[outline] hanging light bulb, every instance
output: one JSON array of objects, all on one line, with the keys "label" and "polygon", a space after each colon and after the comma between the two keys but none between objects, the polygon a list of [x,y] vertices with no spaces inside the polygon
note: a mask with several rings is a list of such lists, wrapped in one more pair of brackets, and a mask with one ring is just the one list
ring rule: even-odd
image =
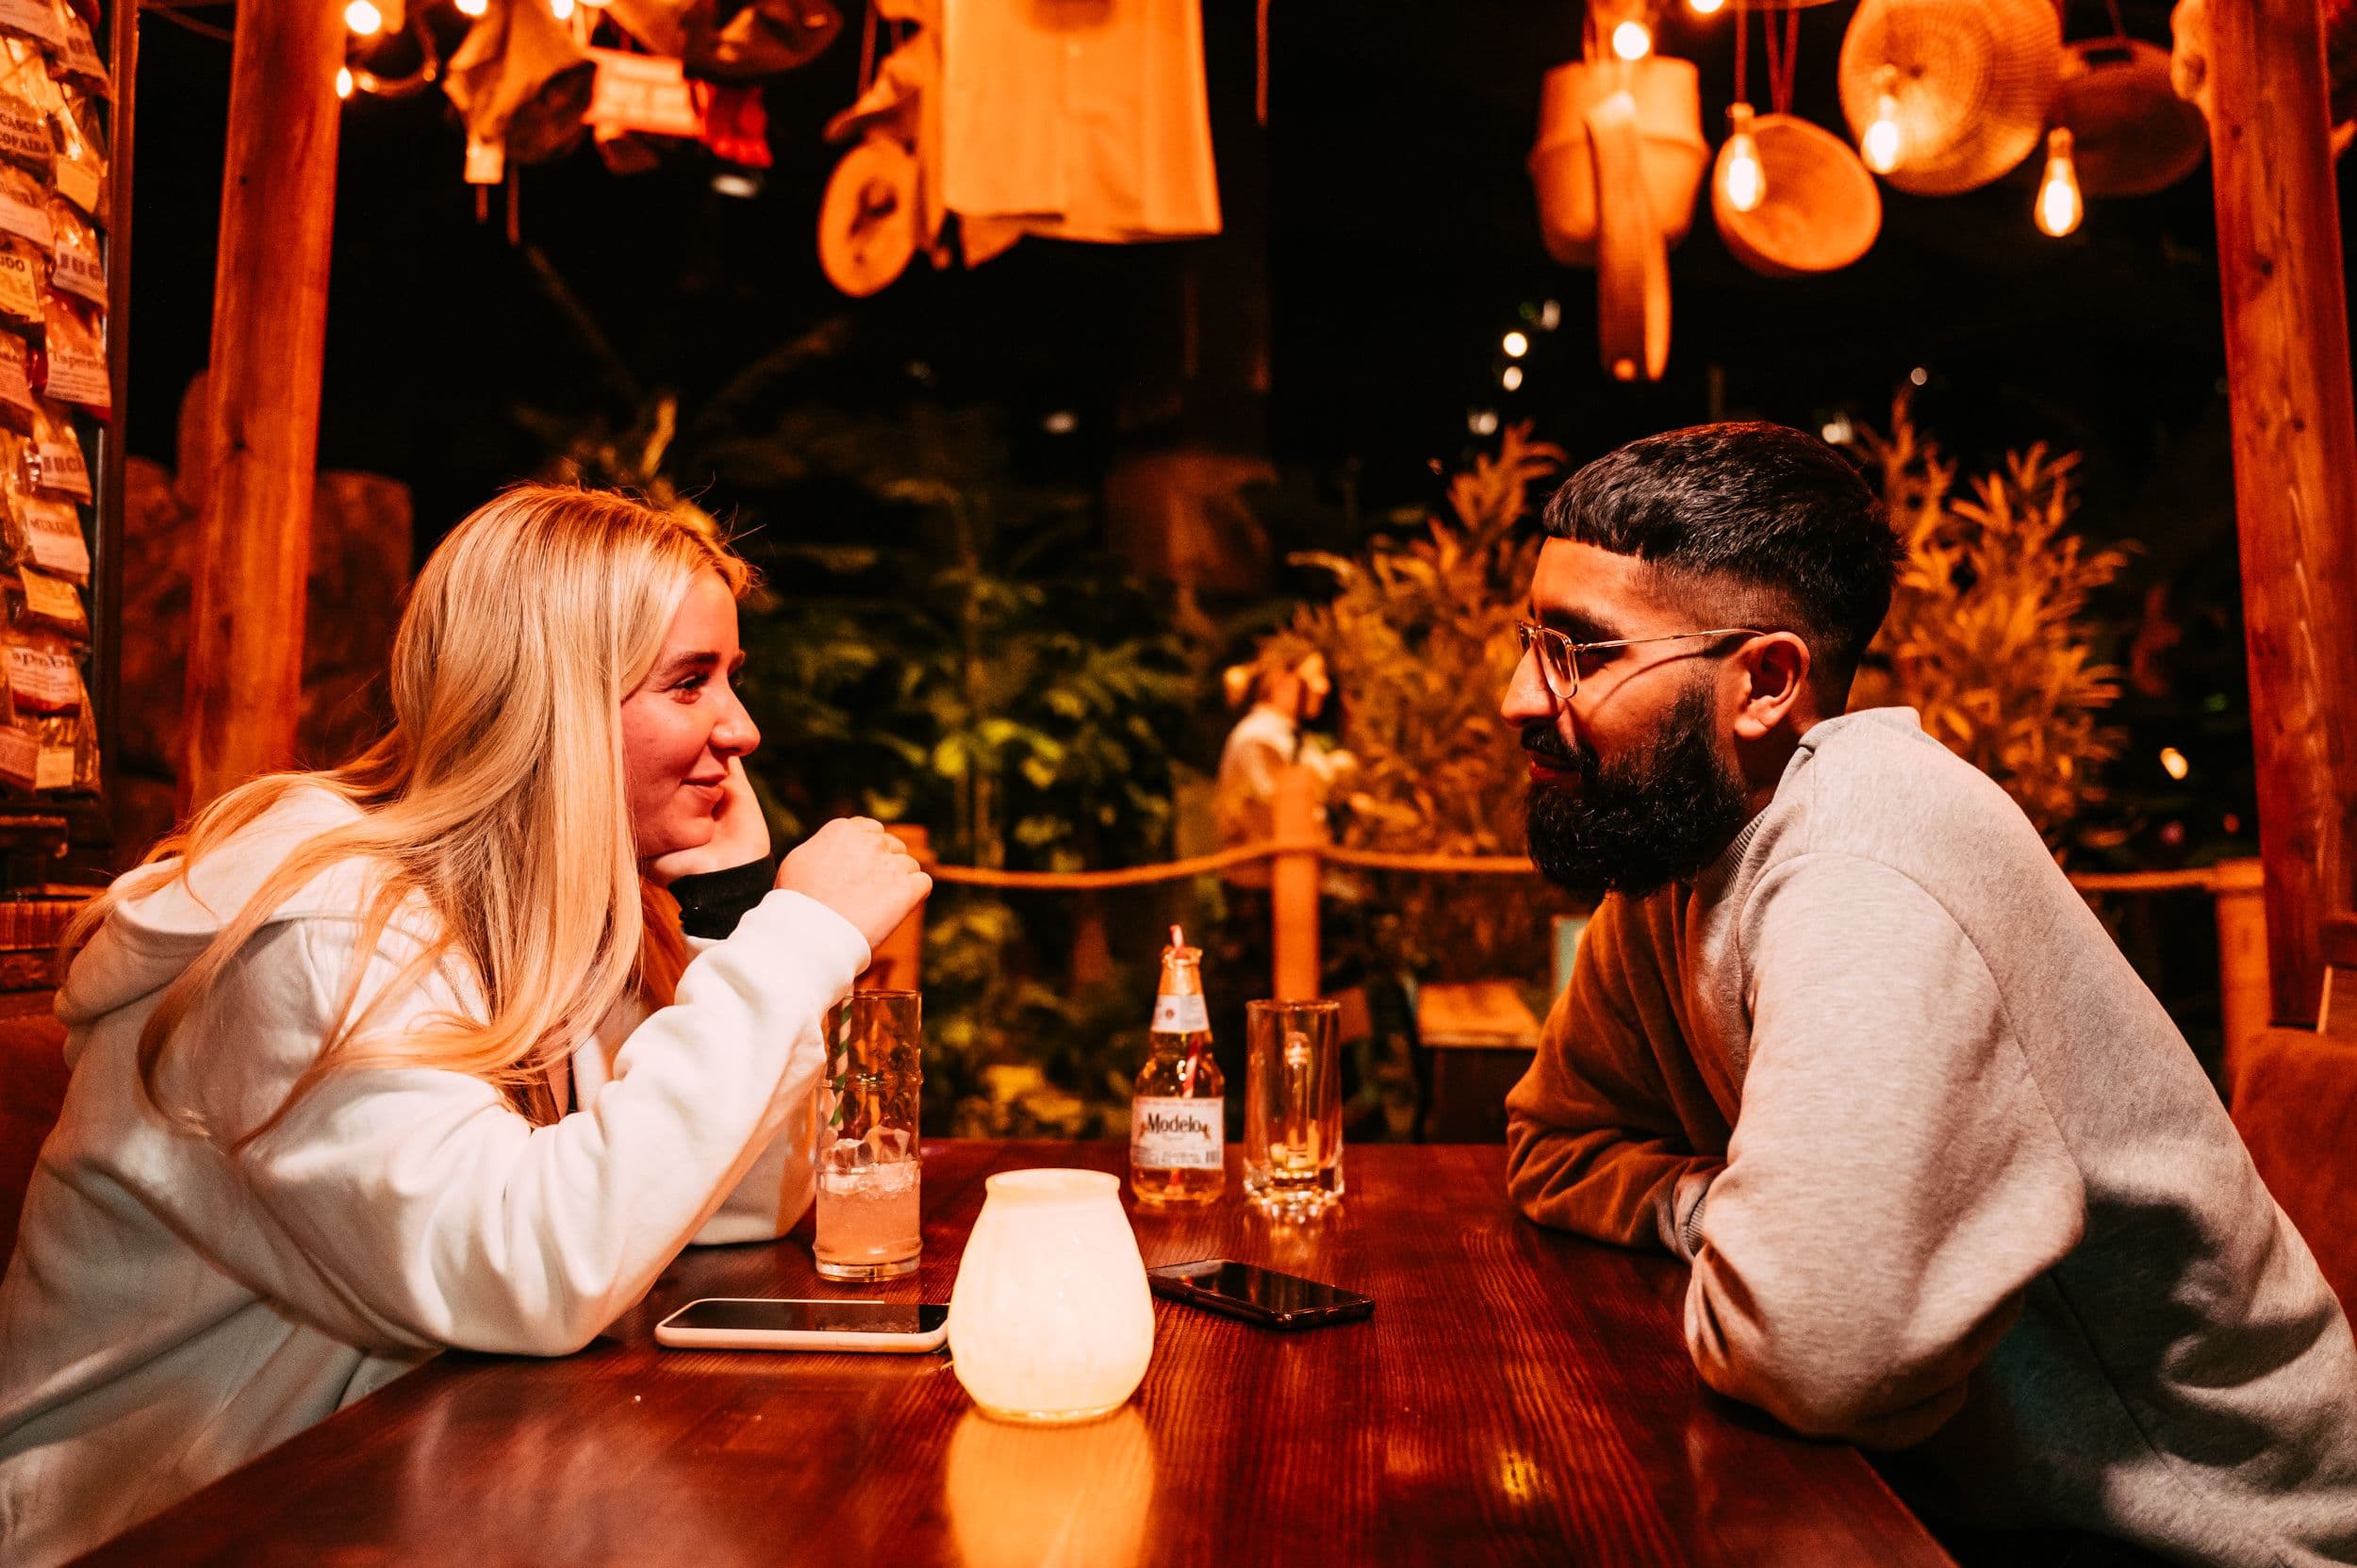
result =
[{"label": "hanging light bulb", "polygon": [[1722,8],[1725,0],[1689,0],[1689,8],[1697,15],[1706,16],[1716,15]]},{"label": "hanging light bulb", "polygon": [[2070,234],[2080,225],[2085,208],[2076,174],[2072,152],[2072,133],[2067,128],[2057,126],[2048,134],[2048,158],[2040,184],[2035,214],[2036,225],[2044,234],[2058,238]]},{"label": "hanging light bulb", "polygon": [[339,67],[335,83],[336,94],[339,100],[348,100],[352,95],[354,89],[354,80],[352,71],[347,67]]},{"label": "hanging light bulb", "polygon": [[343,12],[348,30],[361,37],[373,37],[383,30],[385,24],[384,13],[371,0],[352,0]]},{"label": "hanging light bulb", "polygon": [[1897,73],[1894,67],[1886,64],[1878,74],[1875,111],[1860,141],[1864,163],[1876,173],[1887,174],[1899,166],[1903,150],[1903,136],[1895,90]]},{"label": "hanging light bulb", "polygon": [[1631,19],[1621,23],[1614,27],[1611,36],[1611,46],[1616,57],[1624,61],[1635,61],[1649,56],[1653,47],[1653,35],[1643,21]]},{"label": "hanging light bulb", "polygon": [[1739,103],[1729,106],[1730,135],[1718,163],[1720,190],[1731,208],[1741,214],[1756,210],[1765,195],[1765,173],[1752,128],[1755,111],[1750,104]]},{"label": "hanging light bulb", "polygon": [[454,0],[456,9],[463,15],[472,18],[478,18],[486,13],[488,0]]}]

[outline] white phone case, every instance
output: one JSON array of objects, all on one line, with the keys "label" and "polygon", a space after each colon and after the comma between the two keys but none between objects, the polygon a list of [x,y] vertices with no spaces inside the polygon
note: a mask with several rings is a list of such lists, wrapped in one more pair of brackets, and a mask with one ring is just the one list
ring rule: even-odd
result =
[{"label": "white phone case", "polygon": [[805,1350],[902,1354],[925,1353],[941,1348],[947,1341],[947,1321],[930,1331],[911,1333],[854,1330],[743,1329],[681,1327],[674,1321],[700,1303],[691,1302],[657,1325],[654,1337],[659,1345],[678,1348],[757,1350]]}]

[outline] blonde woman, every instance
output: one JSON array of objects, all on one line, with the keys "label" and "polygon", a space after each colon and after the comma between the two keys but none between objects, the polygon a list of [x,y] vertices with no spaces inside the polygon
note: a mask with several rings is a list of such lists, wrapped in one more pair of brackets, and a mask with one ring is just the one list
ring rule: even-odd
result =
[{"label": "blonde woman", "polygon": [[[74,1073],[61,1121],[42,1150],[0,1299],[0,1561],[45,1564],[105,1540],[447,1346],[541,1356],[576,1351],[635,1302],[684,1244],[777,1235],[809,1201],[801,1109],[821,1065],[820,1019],[931,883],[875,822],[832,822],[767,875],[767,837],[740,766],[759,738],[733,689],[744,563],[691,524],[608,493],[530,487],[506,493],[463,521],[420,573],[394,648],[392,733],[343,768],[266,777],[223,797],[110,892],[80,926],[59,1005]],[[669,923],[649,883],[676,888],[690,935]]]}]

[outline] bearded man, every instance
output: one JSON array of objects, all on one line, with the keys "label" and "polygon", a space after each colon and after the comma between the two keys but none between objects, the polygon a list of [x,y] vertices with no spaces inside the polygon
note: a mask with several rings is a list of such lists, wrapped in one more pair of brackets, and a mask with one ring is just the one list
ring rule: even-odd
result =
[{"label": "bearded man", "polygon": [[1750,422],[1704,426],[1637,441],[1583,468],[1549,502],[1520,662],[1501,708],[1530,753],[1529,852],[1551,879],[1603,897],[1529,1073],[1508,1097],[1509,1192],[1532,1220],[1689,1260],[1684,1334],[1704,1381],[1805,1432],[1907,1453],[1889,1467],[1925,1511],[1986,1527],[2094,1531],[2189,1564],[2300,1565],[2357,1562],[2357,1345],[2306,1246],[2268,1196],[2189,1048],[2004,793],[1895,708],[1844,713],[1854,671],[1887,608],[1898,552],[1881,504],[1839,454],[1801,432]]}]

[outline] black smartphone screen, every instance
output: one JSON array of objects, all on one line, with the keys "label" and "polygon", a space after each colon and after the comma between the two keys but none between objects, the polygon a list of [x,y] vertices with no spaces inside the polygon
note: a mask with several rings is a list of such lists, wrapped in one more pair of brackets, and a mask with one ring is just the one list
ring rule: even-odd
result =
[{"label": "black smartphone screen", "polygon": [[793,1332],[930,1334],[947,1321],[948,1306],[935,1303],[892,1303],[855,1299],[834,1300],[738,1299],[710,1298],[695,1301],[667,1321],[679,1329],[740,1332]]},{"label": "black smartphone screen", "polygon": [[1147,1271],[1155,1294],[1276,1327],[1299,1327],[1367,1316],[1375,1307],[1372,1298],[1325,1283],[1229,1260],[1214,1259],[1155,1267]]}]

